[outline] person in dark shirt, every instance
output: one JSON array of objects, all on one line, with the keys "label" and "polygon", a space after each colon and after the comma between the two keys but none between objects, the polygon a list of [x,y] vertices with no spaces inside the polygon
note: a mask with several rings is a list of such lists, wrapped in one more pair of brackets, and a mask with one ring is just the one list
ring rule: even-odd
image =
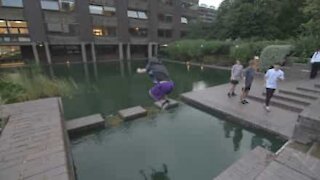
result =
[{"label": "person in dark shirt", "polygon": [[249,67],[245,70],[244,75],[245,80],[245,84],[242,90],[242,94],[240,98],[240,102],[243,104],[247,104],[249,103],[246,99],[248,95],[252,85],[256,71],[255,61],[254,63],[254,61],[250,61],[249,63]]},{"label": "person in dark shirt", "polygon": [[166,96],[170,94],[173,91],[174,87],[174,83],[170,78],[170,77],[169,73],[167,69],[159,59],[155,57],[153,57],[149,59],[147,64],[145,68],[142,69],[140,68],[137,69],[137,73],[147,73],[151,79],[154,84],[154,85],[149,91],[150,96],[156,101],[164,101],[161,106],[164,108],[166,104],[169,104],[169,101]]}]

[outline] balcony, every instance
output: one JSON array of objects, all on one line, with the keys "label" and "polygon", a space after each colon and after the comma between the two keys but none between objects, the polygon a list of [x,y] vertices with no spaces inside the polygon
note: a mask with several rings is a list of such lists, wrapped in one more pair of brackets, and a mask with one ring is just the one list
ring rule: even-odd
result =
[{"label": "balcony", "polygon": [[48,35],[48,37],[50,44],[79,44],[80,42],[79,38],[76,36],[66,36],[52,35]]},{"label": "balcony", "polygon": [[129,9],[144,10],[148,10],[148,1],[146,0],[129,0],[128,3],[128,7]]},{"label": "balcony", "polygon": [[97,16],[92,16],[92,24],[95,26],[117,26],[118,22],[117,21],[117,17],[113,16],[114,17]]}]

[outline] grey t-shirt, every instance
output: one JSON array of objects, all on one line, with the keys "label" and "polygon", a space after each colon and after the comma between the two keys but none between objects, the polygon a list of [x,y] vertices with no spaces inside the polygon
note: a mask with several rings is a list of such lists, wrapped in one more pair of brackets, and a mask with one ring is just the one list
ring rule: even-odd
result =
[{"label": "grey t-shirt", "polygon": [[237,81],[241,80],[243,71],[243,66],[238,64],[234,64],[236,65],[233,65],[231,72],[231,80],[237,80]]},{"label": "grey t-shirt", "polygon": [[247,86],[251,86],[252,83],[254,79],[255,73],[255,69],[251,67],[250,67],[246,69],[244,74],[245,78],[245,84],[246,88]]}]

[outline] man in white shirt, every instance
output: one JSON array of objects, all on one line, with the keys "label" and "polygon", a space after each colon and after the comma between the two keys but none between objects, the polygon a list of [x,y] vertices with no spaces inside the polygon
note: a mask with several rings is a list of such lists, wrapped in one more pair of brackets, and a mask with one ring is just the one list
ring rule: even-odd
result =
[{"label": "man in white shirt", "polygon": [[320,68],[320,47],[313,55],[311,59],[311,68],[310,79],[312,79],[316,78],[318,71]]},{"label": "man in white shirt", "polygon": [[270,106],[269,108],[270,101],[274,93],[278,86],[278,81],[283,80],[284,80],[284,73],[281,69],[280,71],[280,64],[275,64],[273,69],[269,69],[266,73],[265,75],[266,87],[266,92],[265,109],[269,112],[270,110]]}]

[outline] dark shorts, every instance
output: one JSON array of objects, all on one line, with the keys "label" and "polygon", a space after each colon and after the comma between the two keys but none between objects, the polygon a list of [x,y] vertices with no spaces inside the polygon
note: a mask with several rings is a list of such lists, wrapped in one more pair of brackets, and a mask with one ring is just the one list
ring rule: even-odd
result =
[{"label": "dark shorts", "polygon": [[246,86],[243,88],[243,91],[247,92],[250,91],[251,87],[251,84]]},{"label": "dark shorts", "polygon": [[152,87],[149,91],[150,96],[154,99],[158,101],[159,100],[163,99],[165,96],[166,95],[170,94],[172,91],[174,87],[174,83],[171,81],[165,81],[167,82],[163,82],[155,84],[154,87]]},{"label": "dark shorts", "polygon": [[231,80],[230,83],[234,85],[240,84],[239,83],[239,81],[237,80]]}]

